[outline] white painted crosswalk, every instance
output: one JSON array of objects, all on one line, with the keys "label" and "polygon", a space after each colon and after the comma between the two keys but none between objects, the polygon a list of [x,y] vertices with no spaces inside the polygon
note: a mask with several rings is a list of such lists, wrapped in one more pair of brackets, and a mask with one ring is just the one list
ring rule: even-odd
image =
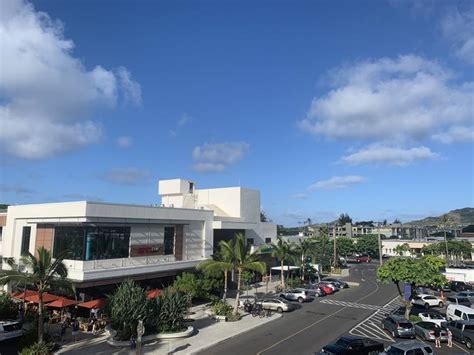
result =
[{"label": "white painted crosswalk", "polygon": [[343,301],[327,299],[325,299],[320,301],[320,303],[322,303],[340,306],[345,307],[357,308],[361,309],[374,310],[379,310],[384,308],[379,306],[373,305],[356,303],[352,302]]}]

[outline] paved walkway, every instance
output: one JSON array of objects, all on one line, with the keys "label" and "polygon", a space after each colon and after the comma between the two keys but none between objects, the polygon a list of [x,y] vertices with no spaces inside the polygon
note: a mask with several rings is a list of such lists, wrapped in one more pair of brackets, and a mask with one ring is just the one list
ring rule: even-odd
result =
[{"label": "paved walkway", "polygon": [[[203,305],[195,306],[190,309],[191,316],[188,325],[193,326],[195,330],[195,334],[190,337],[177,340],[160,340],[150,344],[145,345],[142,352],[146,354],[193,354],[240,334],[251,330],[257,327],[273,320],[278,319],[282,315],[275,313],[269,317],[261,318],[252,316],[241,311],[243,315],[242,320],[235,322],[220,322],[215,320],[209,316],[208,311],[210,307],[208,303]],[[94,336],[87,334],[81,334],[82,340],[72,343],[64,344],[61,350],[56,353],[61,354],[79,355],[87,353],[96,354],[136,354],[136,351],[129,348],[120,348],[109,345],[106,341],[107,337],[104,333]],[[241,297],[252,296],[256,295],[261,298],[266,292],[273,293],[275,288],[279,283],[273,282],[266,285],[262,285],[256,289],[252,288],[251,290],[243,291]],[[232,297],[227,299],[231,305],[235,305],[235,297]]]}]

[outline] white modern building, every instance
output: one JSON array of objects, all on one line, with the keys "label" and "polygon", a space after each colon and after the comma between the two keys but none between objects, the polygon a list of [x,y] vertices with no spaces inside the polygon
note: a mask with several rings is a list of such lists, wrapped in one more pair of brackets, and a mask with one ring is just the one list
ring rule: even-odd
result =
[{"label": "white modern building", "polygon": [[52,252],[54,257],[62,253],[68,254],[65,261],[69,271],[69,277],[76,282],[78,289],[117,283],[128,277],[140,280],[173,276],[182,271],[192,269],[201,261],[212,256],[219,240],[230,239],[237,233],[244,233],[249,244],[256,245],[273,242],[276,235],[276,224],[260,222],[260,195],[258,191],[238,187],[198,190],[193,182],[180,179],[159,181],[159,191],[163,204],[155,206],[145,206],[82,201],[9,206],[6,215],[0,216],[2,231],[0,249],[2,257],[13,257],[17,259],[26,252],[34,253],[41,245]]}]

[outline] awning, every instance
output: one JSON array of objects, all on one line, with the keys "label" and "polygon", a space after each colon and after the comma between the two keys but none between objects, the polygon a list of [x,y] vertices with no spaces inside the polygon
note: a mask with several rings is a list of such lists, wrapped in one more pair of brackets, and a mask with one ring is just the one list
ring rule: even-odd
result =
[{"label": "awning", "polygon": [[[284,267],[283,265],[283,270],[286,271],[291,270],[289,271],[293,270],[297,270],[301,269],[300,267],[296,266],[289,266],[285,265]],[[281,266],[275,266],[277,267],[272,267],[271,270],[280,271],[281,271]]]},{"label": "awning", "polygon": [[106,303],[106,299],[99,299],[90,301],[87,302],[79,303],[78,306],[86,308],[91,309],[97,308],[102,309],[104,308]]},{"label": "awning", "polygon": [[152,299],[158,297],[160,294],[161,296],[162,290],[160,289],[155,289],[147,291],[147,298]]},{"label": "awning", "polygon": [[49,307],[60,308],[64,308],[73,305],[77,303],[75,300],[69,299],[62,297],[46,305]]},{"label": "awning", "polygon": [[[61,297],[51,294],[47,293],[43,293],[42,298],[43,303],[48,303],[56,300],[60,298]],[[39,303],[39,294],[36,294],[25,298],[26,301],[35,303]]]},{"label": "awning", "polygon": [[11,297],[17,299],[21,299],[33,296],[38,294],[37,291],[27,290],[26,291],[12,294]]}]

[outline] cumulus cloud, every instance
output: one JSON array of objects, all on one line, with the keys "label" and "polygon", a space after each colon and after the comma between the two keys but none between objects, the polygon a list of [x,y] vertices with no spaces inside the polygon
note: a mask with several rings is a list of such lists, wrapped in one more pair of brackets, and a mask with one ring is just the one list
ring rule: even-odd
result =
[{"label": "cumulus cloud", "polygon": [[122,136],[117,138],[116,143],[120,148],[127,148],[131,146],[133,142],[133,140],[131,137],[127,136]]},{"label": "cumulus cloud", "polygon": [[466,142],[474,142],[474,127],[458,126],[452,126],[449,130],[445,132],[441,132],[437,134],[433,135],[433,139],[443,143],[449,144],[455,142],[459,143]]},{"label": "cumulus cloud", "polygon": [[102,131],[101,124],[90,117],[96,109],[115,108],[120,92],[128,101],[137,102],[140,96],[139,84],[133,81],[125,68],[120,68],[115,71],[106,69],[99,65],[90,70],[86,69],[81,62],[72,55],[74,45],[71,40],[64,38],[62,23],[52,20],[45,12],[37,12],[31,4],[21,0],[7,0],[2,2],[2,10],[0,14],[0,50],[2,57],[0,64],[0,145],[3,151],[13,156],[29,159],[41,159],[94,143],[100,138]]},{"label": "cumulus cloud", "polygon": [[462,60],[466,61],[467,63],[474,64],[474,6],[472,5],[464,11],[461,11],[457,8],[452,8],[445,16],[442,20],[441,23],[442,32],[445,38],[452,42],[455,55]]},{"label": "cumulus cloud", "polygon": [[472,120],[472,107],[473,83],[454,84],[452,72],[436,62],[412,55],[405,55],[394,59],[386,58],[361,62],[335,70],[329,75],[330,89],[326,94],[314,98],[306,117],[298,123],[300,128],[312,134],[344,139],[367,139],[375,141],[390,141],[396,139],[401,141],[418,140],[428,138],[453,126],[461,125]]},{"label": "cumulus cloud", "polygon": [[184,113],[179,119],[176,124],[176,127],[173,129],[169,131],[170,136],[174,137],[178,135],[179,132],[182,128],[183,127],[193,120],[193,118],[189,115],[186,113]]},{"label": "cumulus cloud", "polygon": [[127,168],[120,168],[112,169],[104,173],[100,177],[101,179],[107,182],[120,185],[137,185],[148,180],[150,178],[150,174],[146,171],[133,167]]},{"label": "cumulus cloud", "polygon": [[201,146],[194,147],[192,155],[195,162],[193,169],[200,172],[220,172],[225,170],[229,166],[236,163],[242,159],[249,148],[249,144],[244,142],[232,142],[228,143],[224,143],[210,144],[206,143]]},{"label": "cumulus cloud", "polygon": [[307,199],[308,195],[305,193],[297,193],[290,195],[290,198],[294,199],[301,200]]},{"label": "cumulus cloud", "polygon": [[340,161],[353,165],[357,165],[371,163],[379,163],[391,165],[402,166],[408,165],[419,160],[428,160],[438,158],[438,154],[433,152],[428,148],[424,146],[410,148],[406,149],[407,148],[396,147],[378,144],[374,144],[342,157]]},{"label": "cumulus cloud", "polygon": [[360,176],[356,176],[335,176],[329,179],[325,180],[318,181],[309,186],[307,190],[313,191],[322,190],[343,189],[348,187],[354,185],[360,184],[366,181],[366,179]]}]

